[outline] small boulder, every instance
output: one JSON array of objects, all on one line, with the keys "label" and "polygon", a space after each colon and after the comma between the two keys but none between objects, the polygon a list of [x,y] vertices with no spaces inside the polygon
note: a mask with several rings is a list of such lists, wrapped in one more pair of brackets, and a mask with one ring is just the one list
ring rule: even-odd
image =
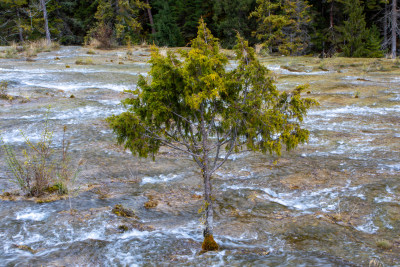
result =
[{"label": "small boulder", "polygon": [[116,204],[112,210],[112,213],[117,214],[115,215],[125,217],[132,218],[136,218],[136,217],[135,213],[131,210],[124,207],[120,204]]}]

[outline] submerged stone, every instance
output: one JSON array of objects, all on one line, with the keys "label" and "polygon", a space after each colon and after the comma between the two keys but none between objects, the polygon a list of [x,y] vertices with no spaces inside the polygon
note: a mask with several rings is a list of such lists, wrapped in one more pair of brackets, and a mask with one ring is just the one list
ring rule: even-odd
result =
[{"label": "submerged stone", "polygon": [[156,200],[148,200],[144,205],[144,207],[148,209],[157,207],[158,203]]},{"label": "submerged stone", "polygon": [[33,254],[37,253],[38,251],[33,249],[30,247],[26,245],[14,245],[15,248],[22,250],[27,251]]},{"label": "submerged stone", "polygon": [[120,204],[116,204],[112,210],[112,213],[117,214],[115,215],[125,217],[129,217],[131,218],[136,217],[135,213],[131,210],[128,209],[124,207]]}]

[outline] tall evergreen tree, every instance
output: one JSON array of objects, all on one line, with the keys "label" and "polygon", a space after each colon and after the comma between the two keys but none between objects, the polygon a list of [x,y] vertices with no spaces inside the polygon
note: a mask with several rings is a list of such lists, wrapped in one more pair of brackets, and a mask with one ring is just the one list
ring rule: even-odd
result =
[{"label": "tall evergreen tree", "polygon": [[288,39],[288,42],[286,48],[286,54],[297,55],[301,54],[306,51],[310,44],[310,37],[309,32],[311,24],[310,6],[307,1],[299,0],[286,0],[284,6],[284,12],[291,22],[291,24],[283,28],[284,32]]},{"label": "tall evergreen tree", "polygon": [[364,53],[364,39],[367,34],[366,24],[365,20],[365,16],[363,12],[363,8],[361,5],[359,0],[345,0],[345,12],[348,16],[347,20],[343,24],[342,26],[338,26],[337,29],[341,34],[342,42],[341,48],[344,56],[349,57],[362,57]]},{"label": "tall evergreen tree", "polygon": [[249,15],[256,17],[259,23],[256,33],[254,33],[259,40],[263,42],[264,45],[271,53],[275,47],[278,49],[280,53],[288,55],[293,54],[300,54],[308,47],[309,39],[307,28],[311,23],[308,1],[298,0],[283,0],[282,2],[279,0],[257,0],[258,7]]},{"label": "tall evergreen tree", "polygon": [[27,18],[23,15],[23,8],[27,6],[27,0],[0,0],[0,30],[2,34],[0,34],[0,43],[6,44],[12,40],[18,40],[23,43],[25,39],[24,35],[29,29]]},{"label": "tall evergreen tree", "polygon": [[256,0],[219,0],[213,2],[213,14],[211,27],[215,33],[216,36],[221,40],[221,44],[225,47],[231,48],[235,45],[236,39],[235,37],[238,32],[247,39],[251,39],[251,33],[256,30],[256,23],[254,18],[249,18],[250,11],[255,10]]},{"label": "tall evergreen tree", "polygon": [[379,42],[379,36],[376,30],[370,30],[366,27],[366,23],[363,6],[361,4],[360,0],[345,0],[345,12],[348,16],[348,19],[344,22],[342,26],[337,27],[337,30],[341,33],[342,43],[341,47],[343,55],[347,57],[371,57],[379,54],[380,49],[376,43]]},{"label": "tall evergreen tree", "polygon": [[158,11],[158,14],[154,15],[154,23],[156,31],[153,36],[155,40],[157,45],[162,46],[180,46],[184,44],[183,39],[178,26],[170,5],[171,1],[163,0],[159,0],[154,2],[154,7],[157,7]]},{"label": "tall evergreen tree", "polygon": [[111,40],[115,40],[119,44],[123,44],[130,41],[134,36],[142,27],[138,20],[139,10],[149,7],[147,4],[139,0],[99,0],[98,7],[95,16],[97,23],[95,27],[89,32],[89,37],[96,38],[106,47],[111,45]]},{"label": "tall evergreen tree", "polygon": [[258,40],[262,41],[264,46],[269,52],[273,52],[273,48],[278,48],[286,46],[286,38],[283,32],[283,28],[291,24],[289,20],[281,11],[281,6],[279,1],[273,0],[257,0],[257,6],[255,10],[249,16],[257,18],[258,24],[257,31],[253,33],[257,38]]},{"label": "tall evergreen tree", "polygon": [[[54,0],[51,2],[57,3],[58,7],[54,14],[61,21],[58,24],[59,29],[58,40],[63,44],[83,44],[84,38],[90,29],[94,27],[95,23],[95,19],[94,15],[97,11],[98,1],[75,0]],[[55,19],[53,15],[50,18],[51,23]]]},{"label": "tall evergreen tree", "polygon": [[174,15],[178,24],[183,38],[186,44],[190,42],[196,36],[198,23],[199,19],[208,15],[207,12],[208,12],[207,8],[209,5],[209,0],[177,0],[173,2],[173,6],[171,2],[171,8],[172,6],[175,12]]},{"label": "tall evergreen tree", "polygon": [[382,50],[382,40],[380,36],[380,33],[377,26],[373,25],[368,31],[368,36],[365,42],[365,55],[366,57],[379,58],[384,56],[384,54]]}]

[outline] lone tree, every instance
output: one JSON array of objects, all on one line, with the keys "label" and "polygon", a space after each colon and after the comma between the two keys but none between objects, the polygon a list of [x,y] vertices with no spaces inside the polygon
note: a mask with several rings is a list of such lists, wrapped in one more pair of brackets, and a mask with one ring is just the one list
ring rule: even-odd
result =
[{"label": "lone tree", "polygon": [[161,55],[157,49],[153,49],[151,60],[150,81],[140,76],[137,90],[130,92],[139,96],[122,101],[128,111],[108,118],[109,125],[117,135],[118,142],[140,157],[145,157],[158,152],[161,146],[166,146],[183,152],[190,156],[201,170],[204,185],[205,215],[204,241],[202,247],[204,251],[216,250],[219,248],[213,237],[213,213],[212,178],[213,173],[226,162],[231,154],[247,150],[280,154],[283,145],[289,150],[294,148],[300,143],[307,141],[309,132],[300,126],[307,110],[318,102],[311,99],[301,98],[300,94],[304,86],[297,87],[292,93],[278,92],[272,81],[268,76],[268,70],[258,61],[252,48],[238,35],[235,49],[238,66],[232,70],[227,70],[228,60],[219,50],[219,44],[217,40],[206,27],[204,21],[200,20],[197,38],[191,42],[192,49],[188,52],[180,51],[180,59],[173,53],[169,51],[166,56]]}]

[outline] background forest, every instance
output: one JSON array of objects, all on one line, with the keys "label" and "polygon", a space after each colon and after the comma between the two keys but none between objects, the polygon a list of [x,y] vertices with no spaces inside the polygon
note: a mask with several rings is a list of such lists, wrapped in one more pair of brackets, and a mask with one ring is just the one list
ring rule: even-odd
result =
[{"label": "background forest", "polygon": [[79,0],[0,0],[0,44],[5,45],[11,42],[23,42],[43,38],[48,33],[47,37],[66,45],[78,45],[95,43],[97,47],[108,48],[113,46],[143,43],[154,43],[160,46],[186,46],[195,36],[199,18],[203,17],[208,26],[225,48],[232,48],[237,31],[249,41],[251,45],[257,45],[257,50],[267,54],[276,53],[287,55],[321,54],[323,56],[331,56],[337,53],[349,57],[381,57],[390,53],[395,58],[399,31],[397,23],[399,17],[397,0],[226,0],[97,0],[93,1]]}]

